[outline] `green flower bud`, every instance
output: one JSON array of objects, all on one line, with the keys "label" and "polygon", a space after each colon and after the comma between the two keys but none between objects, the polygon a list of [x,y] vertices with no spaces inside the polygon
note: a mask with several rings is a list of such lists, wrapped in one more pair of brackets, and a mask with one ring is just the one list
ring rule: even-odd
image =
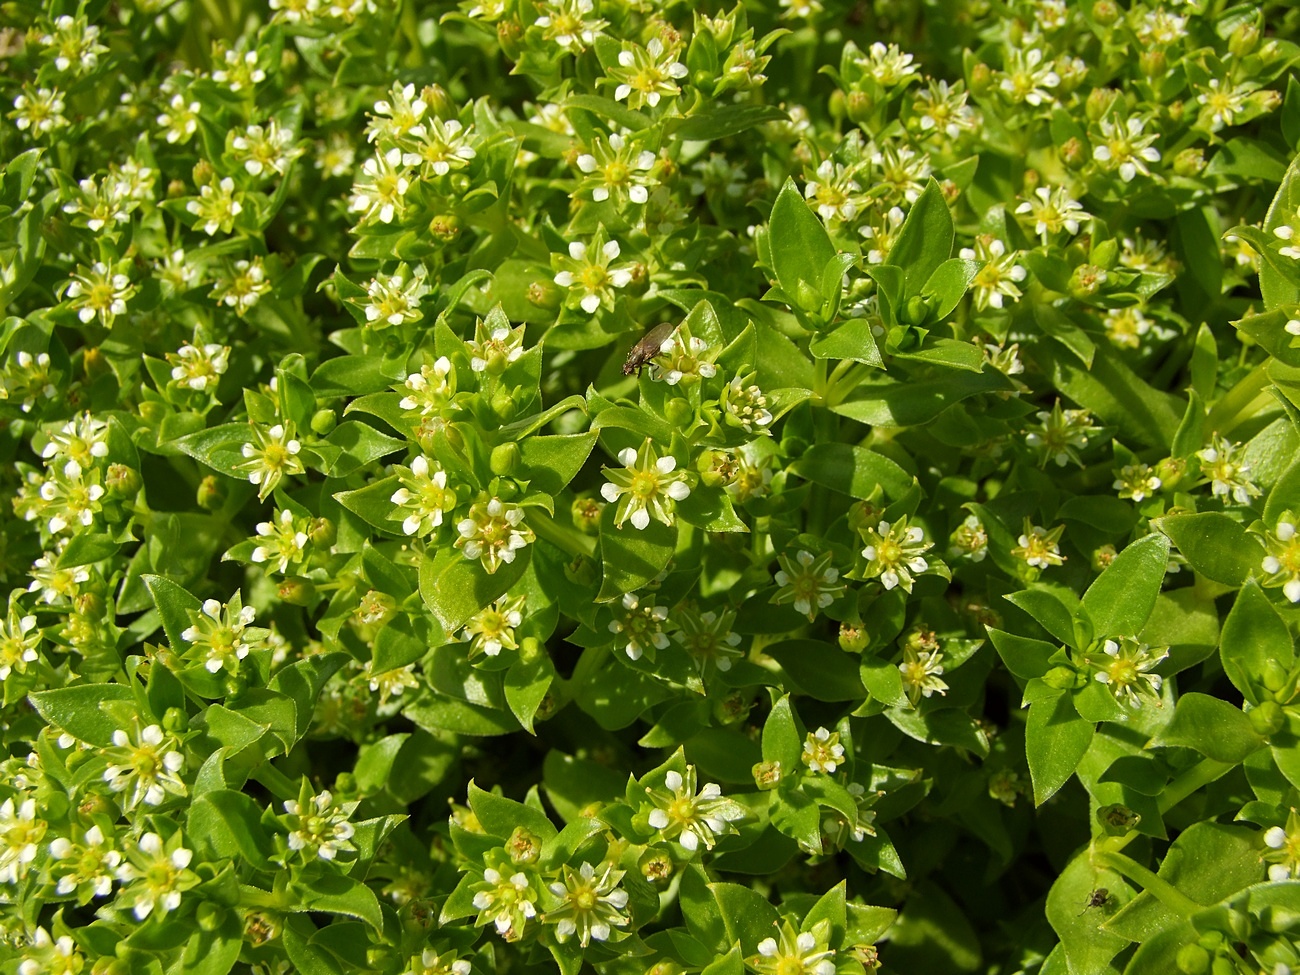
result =
[{"label": "green flower bud", "polygon": [[1090,157],[1082,141],[1076,137],[1071,137],[1059,148],[1059,154],[1062,161],[1067,167],[1073,170],[1078,170],[1088,163]]},{"label": "green flower bud", "polygon": [[566,563],[564,570],[566,577],[570,581],[580,585],[594,585],[599,579],[599,571],[595,563],[589,558],[585,556],[576,556],[572,562]]},{"label": "green flower bud", "polygon": [[1111,0],[1099,0],[1092,6],[1092,19],[1101,26],[1106,27],[1112,26],[1119,20],[1120,11],[1117,5]]},{"label": "green flower bud", "polygon": [[188,728],[188,716],[183,708],[171,707],[165,711],[162,722],[163,729],[169,733],[176,734],[184,733]]},{"label": "green flower bud", "polygon": [[1106,270],[1094,264],[1083,264],[1076,267],[1073,272],[1069,284],[1070,295],[1080,299],[1084,299],[1095,295],[1106,281],[1108,276]]},{"label": "green flower bud", "polygon": [[714,718],[723,726],[731,726],[743,721],[751,709],[752,704],[748,696],[738,689],[715,701],[712,708]]},{"label": "green flower bud", "polygon": [[422,89],[420,97],[434,114],[443,119],[455,118],[457,114],[457,106],[443,87],[437,84],[429,84]]},{"label": "green flower bud", "polygon": [[586,497],[576,497],[571,505],[571,518],[575,527],[584,534],[594,534],[598,531],[603,505],[594,498]]},{"label": "green flower bud", "polygon": [[1243,23],[1235,29],[1229,39],[1228,46],[1230,52],[1237,57],[1244,57],[1254,51],[1260,39],[1260,30],[1257,24],[1251,23]]},{"label": "green flower bud", "polygon": [[930,312],[929,304],[926,299],[916,294],[907,300],[900,314],[900,320],[907,324],[920,325],[924,323]]},{"label": "green flower bud", "polygon": [[106,358],[98,347],[86,347],[82,355],[82,366],[87,378],[92,379],[106,373],[110,368]]},{"label": "green flower bud", "polygon": [[671,857],[662,849],[649,848],[641,857],[638,862],[638,866],[643,876],[649,883],[656,884],[667,881],[674,872],[674,866]]},{"label": "green flower bud", "polygon": [[540,280],[530,284],[526,291],[526,299],[534,306],[551,311],[559,310],[565,294],[550,281]]},{"label": "green flower bud", "polygon": [[204,159],[200,159],[198,163],[192,168],[192,181],[195,186],[204,186],[211,182],[215,174],[215,170],[212,164]]},{"label": "green flower bud", "polygon": [[337,415],[333,409],[321,409],[314,413],[310,421],[310,426],[313,432],[320,436],[325,436],[332,432],[337,424]]},{"label": "green flower bud", "polygon": [[454,241],[460,234],[459,219],[454,215],[446,214],[434,216],[429,222],[429,232],[438,241],[445,244]]},{"label": "green flower bud", "polygon": [[848,113],[848,100],[844,91],[838,88],[833,90],[828,101],[828,109],[832,117],[838,124]]},{"label": "green flower bud", "polygon": [[815,313],[820,311],[823,303],[822,297],[816,289],[802,279],[796,282],[794,295],[789,296],[797,308],[809,313]]},{"label": "green flower bud", "polygon": [[142,419],[151,426],[157,426],[169,412],[166,404],[155,400],[145,400],[138,404],[137,409]]},{"label": "green flower bud", "polygon": [[396,969],[401,962],[401,958],[396,949],[388,945],[372,945],[366,949],[366,960],[368,968],[375,971],[391,971]]},{"label": "green flower bud", "polygon": [[1240,971],[1230,959],[1221,956],[1214,959],[1211,966],[1211,971],[1212,975],[1240,975]]},{"label": "green flower bud", "polygon": [[1159,462],[1155,468],[1156,476],[1160,478],[1162,485],[1162,490],[1173,490],[1178,486],[1186,472],[1187,466],[1186,460],[1170,457]]},{"label": "green flower bud", "polygon": [[730,452],[719,450],[706,450],[701,452],[695,463],[695,469],[700,475],[701,483],[709,487],[721,487],[731,483],[735,479],[738,469],[735,458]]},{"label": "green flower bud", "polygon": [[972,66],[969,79],[969,88],[974,96],[981,97],[988,93],[993,83],[993,72],[989,65],[981,62]]},{"label": "green flower bud", "polygon": [[752,772],[757,788],[761,791],[770,791],[778,787],[783,776],[781,765],[779,761],[756,763],[752,768]]},{"label": "green flower bud", "polygon": [[109,493],[120,498],[132,497],[139,491],[141,484],[140,475],[132,468],[126,465],[116,463],[109,465],[105,477],[105,485]]},{"label": "green flower bud", "polygon": [[860,124],[869,121],[875,107],[875,98],[867,92],[853,91],[847,94],[845,104],[847,116],[854,122]]},{"label": "green flower bud", "polygon": [[1173,166],[1175,173],[1180,176],[1191,177],[1200,175],[1206,165],[1203,150],[1199,148],[1189,148],[1181,151],[1175,156]]},{"label": "green flower bud", "polygon": [[1095,88],[1089,94],[1085,103],[1085,114],[1089,121],[1096,122],[1105,116],[1115,101],[1116,93],[1108,88]]},{"label": "green flower bud", "polygon": [[1286,668],[1275,658],[1270,657],[1266,660],[1261,677],[1262,683],[1267,690],[1275,694],[1285,689],[1289,682],[1289,674]]},{"label": "green flower bud", "polygon": [[76,612],[85,616],[97,618],[102,617],[106,607],[105,601],[102,595],[96,592],[88,591],[77,595],[73,600],[73,605]]},{"label": "green flower bud", "polygon": [[292,577],[282,580],[277,589],[277,594],[282,601],[291,605],[306,606],[310,604],[315,596],[315,589],[313,584],[310,580],[299,577]]},{"label": "green flower bud", "polygon": [[1100,572],[1109,566],[1114,560],[1118,554],[1114,545],[1107,543],[1097,548],[1093,553],[1091,559],[1092,566],[1095,570]]},{"label": "green flower bud", "polygon": [[493,474],[504,477],[513,475],[519,468],[521,453],[517,443],[510,442],[497,445],[491,452],[489,465]]},{"label": "green flower bud", "polygon": [[864,625],[861,621],[852,622],[846,621],[840,625],[838,636],[839,646],[845,651],[851,653],[862,653],[869,642],[869,636]]},{"label": "green flower bud", "polygon": [[1083,685],[1085,680],[1081,674],[1069,667],[1057,666],[1049,670],[1042,679],[1048,686],[1062,690],[1074,689]]},{"label": "green flower bud", "polygon": [[[517,409],[517,404],[512,393],[504,389],[497,389],[491,398],[491,409],[501,421],[508,422],[515,416]],[[492,362],[489,362],[488,371],[492,373]]]},{"label": "green flower bud", "polygon": [[674,427],[682,428],[688,425],[694,419],[694,412],[689,401],[682,397],[674,397],[668,401],[665,407],[665,417]]},{"label": "green flower bud", "polygon": [[1285,726],[1286,720],[1285,714],[1282,708],[1277,702],[1265,700],[1250,711],[1248,715],[1253,729],[1262,737],[1266,738],[1275,734]]},{"label": "green flower bud", "polygon": [[214,511],[221,507],[225,500],[226,494],[225,488],[215,475],[207,475],[201,481],[197,489],[196,496],[197,504],[205,510]]},{"label": "green flower bud", "polygon": [[517,61],[521,52],[521,42],[524,32],[523,27],[519,21],[514,19],[503,19],[497,23],[497,32],[498,42],[504,55],[511,61]]},{"label": "green flower bud", "polygon": [[540,859],[542,847],[542,841],[538,836],[523,826],[519,826],[514,829],[506,843],[506,850],[512,862],[517,865],[537,863]]},{"label": "green flower bud", "polygon": [[1128,807],[1121,804],[1111,804],[1098,809],[1096,815],[1099,823],[1108,835],[1121,836],[1133,831],[1141,821],[1141,816]]},{"label": "green flower bud", "polygon": [[1210,956],[1208,951],[1198,944],[1190,944],[1182,947],[1177,953],[1176,962],[1179,971],[1188,975],[1203,975],[1210,969]]},{"label": "green flower bud", "polygon": [[362,625],[379,626],[390,621],[396,614],[397,601],[392,595],[375,590],[369,590],[362,597],[354,614],[355,621]]},{"label": "green flower bud", "polygon": [[310,528],[308,530],[308,535],[312,543],[326,547],[332,545],[336,537],[336,527],[330,519],[322,517],[312,519]]},{"label": "green flower bud", "polygon": [[1139,69],[1146,78],[1153,79],[1163,78],[1168,70],[1167,57],[1163,49],[1157,48],[1148,48],[1139,55],[1138,63]]}]

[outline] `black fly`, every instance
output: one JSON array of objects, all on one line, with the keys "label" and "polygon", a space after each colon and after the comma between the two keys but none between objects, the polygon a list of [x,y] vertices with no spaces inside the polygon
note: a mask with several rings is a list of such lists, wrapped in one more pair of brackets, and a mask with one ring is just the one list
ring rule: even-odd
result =
[{"label": "black fly", "polygon": [[635,373],[639,376],[641,369],[661,352],[661,347],[677,327],[671,323],[665,322],[655,326],[639,341],[629,351],[623,367],[623,375],[629,376]]},{"label": "black fly", "polygon": [[1087,901],[1082,912],[1080,912],[1080,917],[1089,910],[1093,908],[1104,908],[1109,899],[1109,891],[1105,888],[1097,888],[1088,895]]}]

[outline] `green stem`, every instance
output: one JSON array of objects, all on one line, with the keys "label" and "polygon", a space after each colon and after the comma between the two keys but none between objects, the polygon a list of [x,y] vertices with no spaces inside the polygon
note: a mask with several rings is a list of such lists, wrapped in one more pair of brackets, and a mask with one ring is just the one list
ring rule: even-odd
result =
[{"label": "green stem", "polygon": [[1207,429],[1211,432],[1217,432],[1226,436],[1239,419],[1252,417],[1256,411],[1250,409],[1262,396],[1266,396],[1264,389],[1268,382],[1266,363],[1260,363],[1230,390],[1221,397],[1207,417]]},{"label": "green stem", "polygon": [[1095,864],[1108,868],[1139,885],[1158,899],[1167,907],[1186,918],[1202,910],[1203,906],[1192,900],[1156,874],[1124,854],[1104,851],[1094,853],[1093,859]]},{"label": "green stem", "polygon": [[528,514],[527,523],[541,537],[573,556],[594,557],[596,543],[594,538],[584,535],[572,528],[560,524],[550,515],[538,508],[531,508]]}]

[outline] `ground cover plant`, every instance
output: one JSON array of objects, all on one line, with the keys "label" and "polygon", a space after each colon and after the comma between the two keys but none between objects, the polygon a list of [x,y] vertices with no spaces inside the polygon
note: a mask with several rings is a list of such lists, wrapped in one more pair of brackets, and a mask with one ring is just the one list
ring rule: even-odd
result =
[{"label": "ground cover plant", "polygon": [[574,0],[285,0],[49,2],[0,4],[0,495],[0,680],[0,972],[89,973],[787,975],[935,972],[1277,975],[1300,969],[1300,671],[1292,642],[1300,594],[1300,86],[1292,76],[1300,14],[1288,4],[1163,3]]}]

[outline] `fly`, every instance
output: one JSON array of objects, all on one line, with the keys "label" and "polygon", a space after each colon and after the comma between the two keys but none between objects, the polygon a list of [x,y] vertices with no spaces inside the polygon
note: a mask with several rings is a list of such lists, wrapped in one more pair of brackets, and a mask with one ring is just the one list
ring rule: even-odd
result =
[{"label": "fly", "polygon": [[639,376],[642,368],[654,358],[660,354],[662,345],[677,328],[674,324],[666,322],[655,326],[629,350],[622,372],[626,377],[635,373]]}]

